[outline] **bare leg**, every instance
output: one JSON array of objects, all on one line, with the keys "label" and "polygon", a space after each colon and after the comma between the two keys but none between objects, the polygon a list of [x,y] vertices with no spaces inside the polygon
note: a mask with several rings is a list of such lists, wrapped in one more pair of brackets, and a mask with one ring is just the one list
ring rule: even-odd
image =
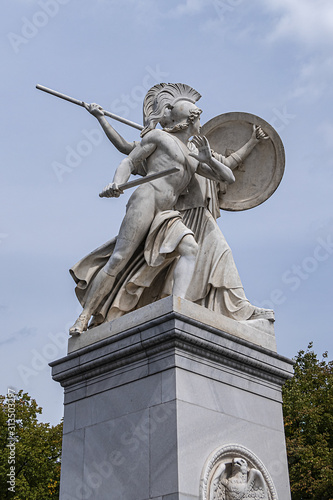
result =
[{"label": "bare leg", "polygon": [[148,231],[155,214],[155,202],[153,190],[147,185],[144,190],[139,188],[131,197],[128,206],[126,214],[121,225],[114,252],[105,266],[97,275],[94,280],[86,298],[86,303],[82,312],[79,317],[69,331],[70,335],[78,335],[87,329],[90,318],[95,312],[104,297],[111,291],[118,273],[123,269],[140,243],[142,242]]},{"label": "bare leg", "polygon": [[180,255],[180,257],[174,271],[174,276],[173,295],[177,296],[181,298],[185,298],[186,293],[191,282],[193,274],[195,268],[196,258],[198,249],[198,245],[194,239],[193,235],[189,234],[184,236],[177,248]]},{"label": "bare leg", "polygon": [[115,276],[110,276],[102,269],[96,276],[88,293],[86,300],[86,304],[82,312],[74,324],[69,331],[70,335],[78,335],[87,329],[89,321],[95,310],[98,306],[103,298],[110,292],[113,286],[115,280]]}]

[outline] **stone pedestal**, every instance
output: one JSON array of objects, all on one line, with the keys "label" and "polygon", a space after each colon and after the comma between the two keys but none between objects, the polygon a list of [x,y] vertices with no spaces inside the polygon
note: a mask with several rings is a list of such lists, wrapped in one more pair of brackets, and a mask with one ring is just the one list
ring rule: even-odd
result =
[{"label": "stone pedestal", "polygon": [[292,362],[276,353],[274,332],[265,332],[259,329],[262,325],[241,324],[186,301],[173,297],[169,297],[69,340],[69,355],[51,364],[53,379],[61,383],[65,390],[64,428],[60,500],[79,500],[88,499],[105,500],[206,500],[209,471],[215,451],[229,446],[248,450],[263,463],[273,484],[268,499],[290,500],[281,399],[281,387],[292,374]]}]

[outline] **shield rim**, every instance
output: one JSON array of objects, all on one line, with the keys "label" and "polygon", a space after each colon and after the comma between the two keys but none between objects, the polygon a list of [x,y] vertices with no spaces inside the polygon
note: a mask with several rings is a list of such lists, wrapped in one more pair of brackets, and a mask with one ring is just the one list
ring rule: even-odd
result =
[{"label": "shield rim", "polygon": [[205,135],[228,121],[243,121],[247,122],[251,125],[254,124],[261,127],[263,130],[269,137],[273,144],[276,156],[276,161],[275,170],[270,184],[267,189],[255,197],[242,201],[228,201],[224,203],[222,198],[220,205],[220,209],[228,211],[242,211],[251,209],[265,202],[277,189],[282,179],[285,168],[285,150],[281,138],[275,129],[267,122],[259,116],[245,112],[228,112],[216,116],[204,124],[201,129],[201,135]]}]

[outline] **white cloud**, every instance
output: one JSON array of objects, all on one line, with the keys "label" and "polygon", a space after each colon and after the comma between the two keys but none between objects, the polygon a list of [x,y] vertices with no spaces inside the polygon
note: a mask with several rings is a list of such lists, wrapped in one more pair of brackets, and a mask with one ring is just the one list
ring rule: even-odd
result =
[{"label": "white cloud", "polygon": [[33,336],[36,332],[36,328],[30,327],[25,327],[21,329],[11,334],[11,335],[0,342],[0,345],[10,344],[15,342],[20,341],[25,338]]},{"label": "white cloud", "polygon": [[270,42],[286,38],[294,38],[303,43],[322,43],[327,44],[333,42],[333,4],[332,0],[270,0],[268,3],[267,0],[261,0],[265,9],[281,15],[279,18],[269,37]]},{"label": "white cloud", "polygon": [[298,56],[295,60],[294,72],[299,65],[298,74],[294,80],[293,87],[288,96],[289,99],[304,99],[308,102],[314,103],[325,95],[331,94],[331,84],[333,73],[333,59],[332,55],[333,35],[333,0],[259,0],[262,4],[265,13],[270,15],[270,29],[265,37],[266,41],[273,45],[283,41],[299,44]]},{"label": "white cloud", "polygon": [[327,120],[323,122],[317,127],[318,133],[319,133],[321,137],[323,142],[328,149],[333,150],[333,143],[332,139],[333,135],[333,122]]},{"label": "white cloud", "polygon": [[207,0],[185,0],[185,2],[183,3],[178,4],[176,7],[169,11],[169,16],[175,18],[179,18],[183,16],[192,15],[198,14],[198,13],[202,11],[205,6],[207,6]]},{"label": "white cloud", "polygon": [[324,53],[314,55],[306,62],[301,67],[298,77],[295,82],[295,86],[289,97],[291,98],[301,98],[305,97],[307,101],[315,101],[319,98],[324,95],[328,96],[331,95],[332,89],[331,83],[333,74],[333,56],[326,56]]}]

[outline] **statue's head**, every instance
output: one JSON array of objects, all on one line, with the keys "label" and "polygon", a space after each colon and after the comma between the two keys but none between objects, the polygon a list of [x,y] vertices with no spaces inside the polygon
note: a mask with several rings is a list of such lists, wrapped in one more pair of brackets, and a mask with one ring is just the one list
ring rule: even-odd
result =
[{"label": "statue's head", "polygon": [[239,457],[235,458],[233,458],[232,463],[232,468],[234,473],[239,472],[240,472],[243,474],[247,473],[248,468],[247,463],[248,462],[244,459]]},{"label": "statue's head", "polygon": [[200,130],[200,115],[203,111],[196,106],[192,102],[184,100],[180,100],[171,108],[167,108],[162,119],[161,118],[160,123],[164,130],[170,132],[174,132],[185,129],[192,126],[194,135],[199,134]]},{"label": "statue's head", "polygon": [[144,121],[145,127],[140,135],[142,136],[150,130],[154,129],[159,122],[164,129],[170,131],[176,131],[175,126],[178,130],[189,127],[199,117],[201,110],[194,104],[199,100],[201,96],[197,91],[185,84],[166,84],[162,83],[154,86],[148,92],[144,101]]}]

